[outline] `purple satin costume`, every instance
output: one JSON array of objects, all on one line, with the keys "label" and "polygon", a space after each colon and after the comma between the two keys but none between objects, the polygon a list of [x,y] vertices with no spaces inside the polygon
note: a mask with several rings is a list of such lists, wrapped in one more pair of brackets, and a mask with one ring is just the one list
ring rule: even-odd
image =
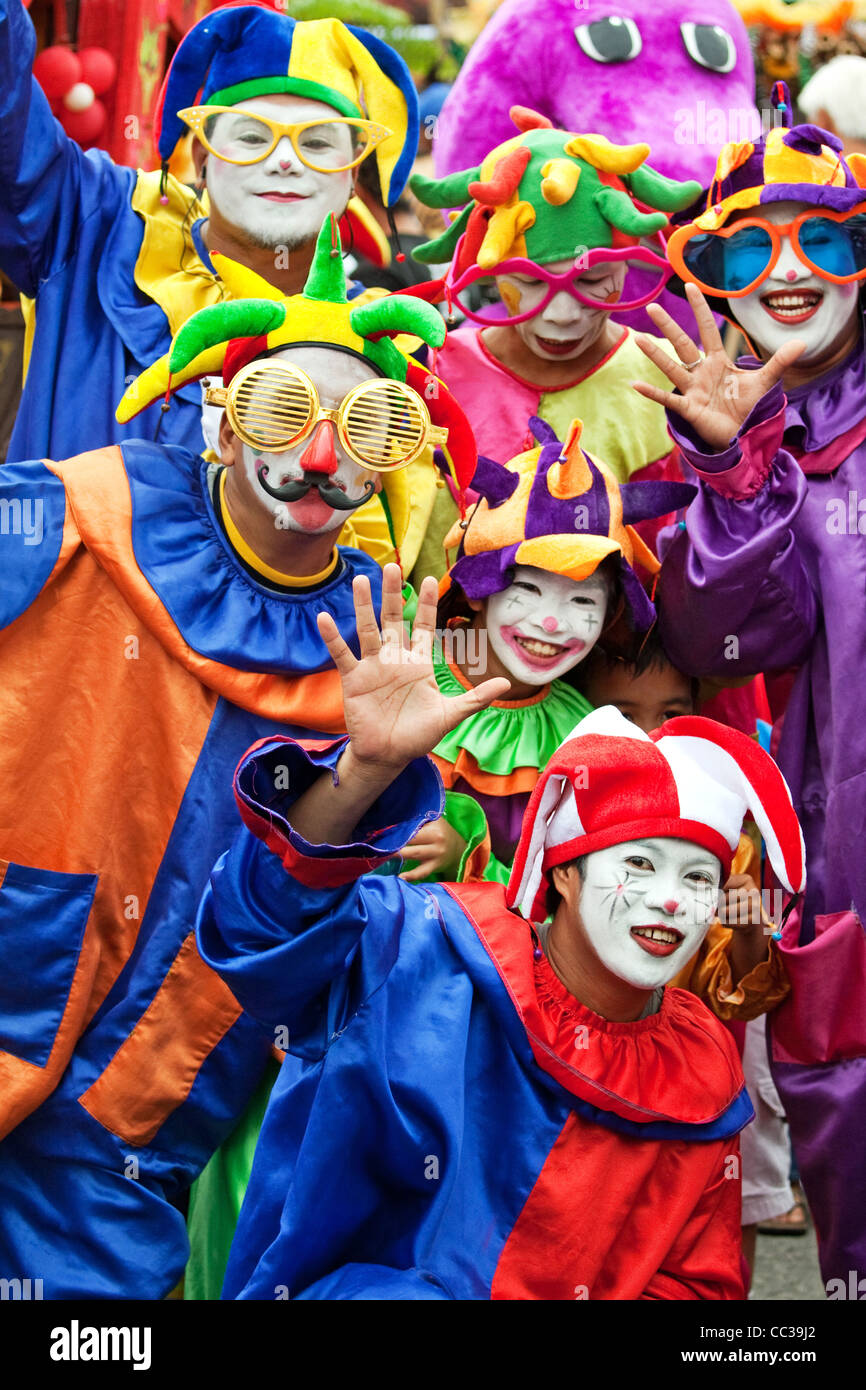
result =
[{"label": "purple satin costume", "polygon": [[[866,678],[866,358],[862,344],[836,368],[786,399],[779,384],[760,400],[729,449],[713,454],[678,416],[669,416],[671,431],[700,479],[700,491],[679,527],[669,532],[660,585],[662,637],[673,662],[690,674],[734,677],[795,666],[800,668],[784,719],[778,757],[800,818],[806,844],[808,883],[802,911],[791,914],[781,945],[793,986],[790,998],[771,1017],[773,1074],[788,1113],[795,1150],[818,1231],[823,1277],[849,1282],[850,1271],[866,1274],[866,933],[866,693],[859,686]],[[832,1284],[830,1297],[848,1297]]]}]

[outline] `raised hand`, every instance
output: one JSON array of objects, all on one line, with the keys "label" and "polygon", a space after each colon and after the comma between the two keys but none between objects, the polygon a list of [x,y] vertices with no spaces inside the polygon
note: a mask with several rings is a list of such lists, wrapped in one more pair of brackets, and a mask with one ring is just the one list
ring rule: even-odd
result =
[{"label": "raised hand", "polygon": [[369,581],[364,576],[354,580],[354,601],[361,660],[355,658],[329,615],[318,616],[319,631],[341,677],[345,720],[355,764],[391,773],[387,781],[414,758],[429,753],[444,735],[466,718],[504,695],[511,686],[507,679],[493,678],[455,698],[443,697],[436,683],[432,663],[432,646],[436,620],[437,584],[433,578],[423,580],[410,643],[402,618],[401,580],[399,567],[392,564],[384,568],[380,630],[372,605]]},{"label": "raised hand", "polygon": [[702,348],[695,345],[687,333],[658,305],[649,305],[647,311],[675,351],[678,361],[674,361],[660,345],[647,335],[638,335],[636,341],[642,351],[672,382],[679,394],[642,382],[631,383],[639,393],[674,411],[689,423],[712,450],[720,451],[728,446],[756,404],[804,351],[805,343],[796,338],[783,345],[760,369],[739,369],[726,354],[715,320],[704,296],[696,286],[687,284],[686,293],[699,328]]}]

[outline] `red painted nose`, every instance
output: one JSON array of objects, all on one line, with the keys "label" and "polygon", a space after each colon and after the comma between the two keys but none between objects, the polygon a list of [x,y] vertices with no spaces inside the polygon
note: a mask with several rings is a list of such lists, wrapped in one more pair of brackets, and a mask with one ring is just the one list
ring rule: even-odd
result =
[{"label": "red painted nose", "polygon": [[670,899],[672,900],[666,900],[663,904],[663,908],[665,912],[672,915],[677,912],[679,904],[678,904],[677,900]]},{"label": "red painted nose", "polygon": [[311,440],[300,459],[301,466],[305,471],[323,473],[331,476],[337,471],[338,461],[334,447],[333,423],[328,420],[323,420],[318,425]]},{"label": "red painted nose", "polygon": [[542,620],[541,625],[545,631],[551,633],[557,630],[558,626],[558,622],[556,618],[549,615]]}]

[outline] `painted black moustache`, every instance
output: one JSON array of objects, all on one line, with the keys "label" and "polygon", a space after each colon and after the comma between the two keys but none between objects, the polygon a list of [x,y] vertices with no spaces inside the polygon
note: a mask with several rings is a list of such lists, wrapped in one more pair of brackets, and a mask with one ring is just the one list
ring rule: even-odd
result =
[{"label": "painted black moustache", "polygon": [[357,499],[349,498],[341,488],[325,479],[321,474],[304,472],[302,479],[287,482],[276,488],[267,482],[268,466],[261,462],[256,470],[258,480],[263,489],[274,499],[284,502],[292,502],[305,496],[313,487],[317,490],[323,502],[334,509],[347,512],[358,508],[372,496],[375,490],[375,484],[372,480],[365,482],[363,495]]}]

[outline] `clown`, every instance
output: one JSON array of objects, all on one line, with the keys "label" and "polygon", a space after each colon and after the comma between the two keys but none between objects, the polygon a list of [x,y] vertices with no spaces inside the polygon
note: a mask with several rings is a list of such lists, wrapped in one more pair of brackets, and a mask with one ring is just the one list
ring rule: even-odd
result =
[{"label": "clown", "polygon": [[433,658],[437,681],[444,695],[453,696],[495,675],[510,681],[510,692],[460,725],[436,746],[432,756],[447,789],[444,817],[424,827],[406,849],[406,857],[418,863],[404,874],[406,880],[482,876],[501,882],[507,881],[529,795],[555,747],[592,707],[565,678],[587,657],[602,634],[624,617],[631,632],[647,632],[655,613],[632,567],[638,562],[651,574],[659,567],[632,524],[686,505],[694,491],[684,484],[658,482],[618,485],[606,465],[583,450],[581,421],[572,422],[562,444],[549,425],[535,417],[536,447],[503,466],[482,457],[472,483],[482,496],[467,523],[458,523],[445,542],[448,549],[457,548],[457,558],[441,582],[439,624],[446,636]]},{"label": "clown", "polygon": [[[180,393],[189,382],[206,379],[205,402],[220,413],[219,448],[227,468],[219,489],[233,543],[246,526],[242,543],[264,561],[282,547],[281,533],[327,538],[327,552],[344,520],[378,494],[387,526],[387,546],[397,554],[411,524],[415,489],[404,484],[404,471],[420,464],[432,475],[432,448],[437,445],[448,462],[452,484],[461,492],[475,447],[467,422],[443,385],[392,342],[401,323],[418,322],[429,345],[442,345],[446,329],[433,308],[411,296],[362,303],[348,298],[334,214],[318,234],[317,253],[303,295],[285,298],[254,273],[222,256],[217,257],[222,278],[243,301],[239,309],[232,301],[200,311],[177,335],[170,353],[151,365],[127,390],[117,409],[117,419],[125,424],[167,393]],[[290,369],[250,365],[262,356],[289,357]],[[369,387],[376,375],[406,383],[405,387]],[[210,375],[222,372],[223,388],[211,386]],[[329,396],[346,411],[322,408]],[[461,478],[457,475],[449,446],[461,461]],[[244,338],[237,339],[236,323],[243,325]]]},{"label": "clown", "polygon": [[[163,168],[149,173],[114,166],[100,150],[85,154],[65,135],[28,70],[36,39],[21,0],[0,0],[0,79],[4,92],[4,142],[0,168],[0,266],[29,300],[28,373],[8,457],[61,459],[130,437],[185,445],[199,453],[202,431],[216,454],[218,414],[203,413],[199,386],[182,390],[165,419],[155,405],[120,427],[112,412],[126,387],[163,351],[190,315],[231,295],[213,253],[245,266],[269,283],[273,294],[297,294],[304,287],[320,228],[330,214],[344,216],[361,160],[375,159],[383,204],[395,203],[408,177],[418,140],[417,97],[406,65],[387,43],[333,19],[299,22],[262,4],[224,6],[192,26],[175,52],[160,95],[154,131]],[[412,533],[405,539],[404,558],[419,544],[435,495],[429,468],[413,466],[401,481],[413,498]],[[361,542],[380,559],[392,555],[380,506],[376,501],[354,520],[346,544]],[[192,130],[199,184],[195,193],[168,170],[179,143]],[[364,234],[355,220],[350,235]],[[350,284],[352,297],[364,289]]]},{"label": "clown", "polygon": [[[198,925],[199,950],[265,1028],[284,1021],[304,1071],[280,1075],[266,1115],[222,1296],[272,1300],[278,1284],[294,1299],[741,1299],[737,1133],[751,1114],[733,1041],[698,1000],[666,983],[706,933],[747,804],[760,820],[776,869],[792,889],[804,883],[802,842],[786,786],[772,761],[743,735],[698,717],[674,720],[650,739],[609,707],[589,715],[553,755],[530,800],[510,884],[414,885],[374,872],[442,810],[442,785],[424,753],[472,713],[503,694],[504,679],[493,679],[450,700],[438,689],[429,657],[437,604],[433,580],[422,585],[411,646],[404,644],[396,567],[385,572],[382,633],[359,585],[356,629],[364,634],[358,661],[327,617],[319,625],[342,679],[349,739],[308,748],[294,740],[265,741],[242,758],[234,784],[244,827],[214,874]],[[289,791],[276,789],[286,766]],[[551,908],[549,932],[538,927]]]},{"label": "clown", "polygon": [[[481,31],[461,69],[436,125],[433,158],[440,179],[482,160],[489,151],[509,137],[509,108],[516,103],[539,112],[560,130],[598,131],[619,146],[651,138],[654,166],[671,179],[710,179],[716,149],[724,142],[756,133],[761,125],[755,102],[754,66],[747,29],[729,0],[613,0],[601,6],[580,0],[504,0]],[[642,308],[625,312],[624,321],[634,328],[652,331]],[[682,301],[662,290],[661,302],[675,314]]]},{"label": "clown", "polygon": [[[651,362],[664,368],[678,394],[645,383],[640,392],[668,407],[672,432],[700,478],[700,491],[663,562],[661,589],[665,644],[674,662],[686,672],[718,676],[797,667],[779,743],[779,762],[789,778],[810,854],[810,886],[800,912],[793,914],[780,944],[793,994],[771,1021],[776,1075],[818,1232],[825,1280],[866,1261],[864,1153],[852,1135],[852,1114],[866,1103],[866,1039],[846,1022],[865,1013],[851,993],[866,976],[862,923],[866,920],[866,879],[862,851],[866,797],[866,757],[859,700],[852,693],[863,667],[866,636],[861,599],[866,570],[857,498],[866,492],[866,421],[861,287],[866,275],[866,159],[855,154],[846,160],[836,137],[809,125],[775,128],[764,140],[724,148],[704,205],[672,236],[668,250],[700,321],[702,350],[656,308],[650,312],[675,349],[679,363],[662,362],[654,341],[641,342]],[[725,354],[701,288],[747,336],[757,355],[733,365]],[[775,99],[783,118],[791,120],[781,83]]]},{"label": "clown", "polygon": [[[563,438],[573,418],[583,419],[585,445],[602,457],[620,483],[635,475],[680,478],[662,412],[642,403],[636,410],[630,384],[643,361],[630,330],[613,321],[611,312],[648,303],[663,287],[669,275],[661,232],[670,213],[693,200],[699,185],[669,181],[647,166],[648,145],[614,146],[602,137],[553,130],[546,118],[517,107],[510,113],[519,133],[490,152],[480,166],[438,181],[413,178],[412,189],[422,201],[443,208],[462,206],[446,233],[412,253],[420,260],[437,263],[451,260],[443,291],[450,306],[466,315],[467,322],[450,335],[435,363],[436,373],[451,386],[469,417],[481,453],[504,460],[532,446],[527,421],[538,414]],[[442,570],[430,532],[421,557],[429,573]]]},{"label": "clown", "polygon": [[[41,518],[41,545],[13,532],[2,534],[3,610],[0,628],[4,784],[15,803],[4,819],[0,1001],[5,1140],[0,1147],[2,1205],[29,1215],[0,1234],[0,1266],[28,1267],[38,1243],[46,1295],[162,1296],[177,1282],[187,1253],[182,1218],[163,1198],[187,1186],[236,1120],[265,1065],[271,1047],[197,955],[191,931],[208,872],[231,838],[231,772],[249,739],[302,730],[331,735],[344,729],[338,678],[315,625],[318,612],[351,622],[353,581],[363,576],[379,604],[381,569],[369,556],[335,544],[347,509],[360,500],[435,436],[464,482],[475,468],[469,433],[452,402],[454,428],[431,421],[425,398],[430,376],[401,353],[389,335],[407,332],[435,345],[445,328],[433,307],[401,296],[358,306],[347,301],[341,256],[332,254],[335,226],[325,225],[305,293],[278,302],[233,300],[204,310],[185,325],[171,349],[175,385],[224,363],[223,384],[209,389],[226,400],[222,463],[210,464],[181,448],[133,441],[63,463],[6,465],[0,476],[5,512],[27,498]],[[120,1157],[124,1147],[136,1150],[142,1181],[128,1185]],[[51,1193],[52,1163],[62,1162],[68,1206]],[[141,407],[166,364],[160,364],[132,396]],[[440,412],[448,394],[442,386],[431,406]]]}]

